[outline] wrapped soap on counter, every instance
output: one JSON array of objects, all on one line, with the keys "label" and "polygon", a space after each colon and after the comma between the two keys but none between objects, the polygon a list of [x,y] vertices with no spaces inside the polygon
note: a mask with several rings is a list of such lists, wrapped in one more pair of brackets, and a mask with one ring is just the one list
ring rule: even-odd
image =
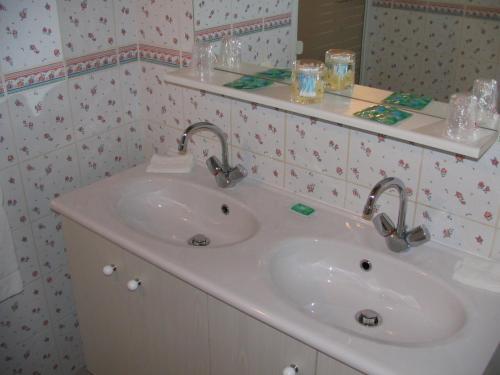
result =
[{"label": "wrapped soap on counter", "polygon": [[325,66],[320,60],[306,59],[302,59],[295,62],[292,74],[292,101],[302,104],[310,104],[319,103],[323,100],[324,94],[324,80]]}]

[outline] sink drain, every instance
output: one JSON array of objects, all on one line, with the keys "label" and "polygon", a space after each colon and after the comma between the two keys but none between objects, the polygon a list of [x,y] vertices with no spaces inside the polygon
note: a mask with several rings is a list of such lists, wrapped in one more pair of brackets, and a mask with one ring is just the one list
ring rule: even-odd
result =
[{"label": "sink drain", "polygon": [[210,239],[206,236],[202,234],[196,234],[187,241],[189,245],[196,247],[201,247],[208,246],[210,243]]},{"label": "sink drain", "polygon": [[381,316],[375,311],[369,309],[365,309],[358,312],[355,316],[356,321],[362,325],[370,327],[375,327],[380,325],[382,321]]}]

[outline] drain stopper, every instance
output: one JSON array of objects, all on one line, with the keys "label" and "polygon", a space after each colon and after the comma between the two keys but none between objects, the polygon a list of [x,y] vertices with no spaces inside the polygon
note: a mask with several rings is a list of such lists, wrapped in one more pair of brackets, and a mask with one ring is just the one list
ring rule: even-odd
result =
[{"label": "drain stopper", "polygon": [[210,243],[210,239],[206,236],[202,234],[196,234],[187,241],[189,245],[193,246],[198,247],[208,246]]},{"label": "drain stopper", "polygon": [[378,313],[374,311],[369,309],[365,309],[358,312],[355,317],[358,322],[359,323],[365,326],[372,327],[378,326],[381,322],[381,318],[379,314]]}]

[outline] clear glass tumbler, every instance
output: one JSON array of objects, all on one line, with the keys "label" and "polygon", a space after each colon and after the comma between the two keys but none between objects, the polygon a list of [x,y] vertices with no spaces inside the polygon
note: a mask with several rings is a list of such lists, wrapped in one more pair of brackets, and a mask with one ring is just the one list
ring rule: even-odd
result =
[{"label": "clear glass tumbler", "polygon": [[475,79],[473,89],[473,94],[478,100],[476,118],[478,126],[497,130],[498,122],[497,102],[498,100],[498,85],[496,79]]},{"label": "clear glass tumbler", "polygon": [[201,80],[207,79],[210,76],[217,61],[217,58],[215,52],[215,48],[213,44],[204,42],[196,42],[194,46],[193,55],[193,66],[199,75]]},{"label": "clear glass tumbler", "polygon": [[242,42],[235,37],[227,35],[222,39],[220,57],[220,62],[225,68],[239,69],[241,63],[242,57]]},{"label": "clear glass tumbler", "polygon": [[447,134],[450,138],[461,141],[471,140],[475,137],[477,128],[476,119],[477,103],[477,99],[474,95],[470,95],[465,93],[459,93],[451,96],[450,99],[448,111],[449,111],[447,120],[448,124]]}]

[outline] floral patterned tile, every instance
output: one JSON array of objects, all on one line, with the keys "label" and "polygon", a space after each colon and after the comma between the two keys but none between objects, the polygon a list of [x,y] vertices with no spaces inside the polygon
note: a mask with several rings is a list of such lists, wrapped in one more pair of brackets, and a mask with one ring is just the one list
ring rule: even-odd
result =
[{"label": "floral patterned tile", "polygon": [[180,0],[179,7],[179,15],[178,13],[179,21],[180,47],[181,51],[190,52],[193,50],[194,34],[194,23],[193,4],[193,0]]},{"label": "floral patterned tile", "polygon": [[488,257],[492,248],[494,233],[495,229],[489,226],[483,225],[479,223],[471,221],[446,212],[430,208],[419,204],[417,207],[416,221],[420,223],[424,223],[428,228],[434,241],[459,249],[483,256]]},{"label": "floral patterned tile", "polygon": [[424,154],[418,201],[420,203],[493,226],[497,223],[500,198],[500,174],[499,170],[500,150],[500,144],[496,143],[479,161],[471,161],[459,156],[453,156],[435,151],[425,150]]},{"label": "floral patterned tile", "polygon": [[[345,208],[357,215],[361,216],[362,212],[370,191],[368,188],[350,183],[348,183],[347,187],[345,204]],[[393,222],[397,225],[399,206],[399,201],[398,197],[385,193],[379,198],[379,199],[376,205],[376,212],[379,213],[384,212],[388,214]],[[413,226],[416,206],[414,202],[409,201],[407,211],[406,222],[409,227]],[[417,220],[416,224],[421,224],[422,222]]]},{"label": "floral patterned tile", "polygon": [[44,295],[41,278],[25,286],[23,292],[4,301],[0,305],[0,350],[6,348],[12,348],[12,346],[33,336],[49,325],[49,310]]},{"label": "floral patterned tile", "polygon": [[405,183],[410,199],[416,199],[416,194],[421,163],[422,155],[422,148],[403,142],[397,141],[387,138],[384,136],[355,131],[351,131],[349,160],[347,177],[348,181],[365,186],[370,188],[383,178],[390,177],[398,177]]},{"label": "floral patterned tile", "polygon": [[21,172],[25,189],[30,218],[33,220],[46,216],[51,212],[49,206],[51,200],[63,193],[71,191],[80,186],[79,171],[76,154],[76,149],[74,144],[25,162],[21,164]]},{"label": "floral patterned tile", "polygon": [[199,135],[192,135],[189,140],[189,144],[188,148],[200,165],[205,165],[206,160],[211,156],[215,156],[220,159],[222,151],[220,142],[215,140],[211,138],[207,138]]},{"label": "floral patterned tile", "polygon": [[64,374],[72,374],[84,367],[84,363],[81,338],[79,330],[79,324],[77,316],[73,314],[71,314],[62,319],[55,324],[55,338],[57,346],[59,349],[62,370]]},{"label": "floral patterned tile", "polygon": [[[159,123],[149,121],[145,123],[144,136],[144,147],[146,159],[149,159],[153,154],[166,155],[177,150],[177,145],[179,141],[180,134],[178,130]],[[192,152],[191,147],[190,150]]]},{"label": "floral patterned tile", "polygon": [[35,243],[37,248],[38,258],[42,274],[45,276],[59,268],[67,266],[67,251],[64,243],[62,229],[62,218],[59,214],[51,213],[50,214],[32,223],[32,229]]},{"label": "floral patterned tile", "polygon": [[7,98],[5,97],[0,97],[0,170],[7,167],[12,165],[16,162],[17,158],[14,136],[13,132],[11,128],[9,116]]},{"label": "floral patterned tile", "polygon": [[465,92],[472,91],[474,80],[479,77],[494,78],[498,64],[497,62],[476,58],[477,59],[458,58],[456,62],[454,79],[452,83],[450,93],[461,92]]},{"label": "floral patterned tile", "polygon": [[140,164],[145,161],[145,131],[143,122],[139,121],[140,122],[131,123],[125,126],[126,131],[127,151],[127,157],[129,168]]},{"label": "floral patterned tile", "polygon": [[17,152],[21,161],[38,156],[69,144],[74,140],[74,132],[69,109],[69,102],[66,81],[55,83],[28,90],[9,96],[9,106],[17,147]]},{"label": "floral patterned tile", "polygon": [[239,147],[261,154],[265,156],[283,160],[283,155],[285,143],[285,112],[251,103],[232,100],[232,144]]},{"label": "floral patterned tile", "polygon": [[139,8],[138,7],[138,2],[133,0],[114,0],[114,9],[116,28],[116,37],[117,45],[124,46],[137,43],[137,24]]},{"label": "floral patterned tile", "polygon": [[264,4],[264,15],[265,17],[287,13],[292,11],[293,0],[272,0],[270,1],[265,1]]},{"label": "floral patterned tile", "polygon": [[7,351],[0,362],[0,372],[3,374],[35,374],[46,375],[44,374],[56,375],[60,374],[60,369],[59,360],[54,338],[48,326],[41,329],[37,335],[23,342],[19,342],[13,347],[11,351]]},{"label": "floral patterned tile", "polygon": [[14,165],[0,171],[0,186],[3,193],[4,208],[5,208],[11,229],[15,229],[21,227],[23,224],[28,222],[28,214],[24,191],[23,189],[21,175],[18,165]]},{"label": "floral patterned tile", "polygon": [[264,16],[264,12],[266,1],[262,0],[233,0],[231,7],[231,11],[230,22],[233,23],[245,21],[252,20],[260,18]]},{"label": "floral patterned tile", "polygon": [[324,122],[313,118],[291,114],[287,114],[286,151],[286,162],[295,165],[341,179],[345,179],[347,167],[347,158],[349,142],[349,130],[337,124]]},{"label": "floral patterned tile", "polygon": [[496,21],[465,17],[462,20],[462,36],[459,47],[459,56],[480,61],[487,61],[497,63],[500,55],[500,41],[498,37],[500,30],[500,23]]},{"label": "floral patterned tile", "polygon": [[57,270],[45,276],[43,280],[46,293],[49,310],[52,317],[52,321],[58,321],[68,316],[76,314],[76,308],[74,303],[71,280],[71,277],[66,267],[62,267]]},{"label": "floral patterned tile", "polygon": [[346,182],[344,181],[316,173],[294,166],[286,165],[285,188],[297,194],[322,201],[324,203],[336,207],[342,208],[344,204],[346,186]]},{"label": "floral patterned tile", "polygon": [[223,25],[231,24],[231,16],[232,0],[193,0],[194,16],[194,26],[196,31],[212,28]]},{"label": "floral patterned tile", "polygon": [[264,35],[262,32],[258,32],[242,36],[238,38],[242,44],[242,61],[248,63],[260,65],[265,59],[267,50],[266,47]]},{"label": "floral patterned tile", "polygon": [[[215,125],[224,131],[228,138],[230,134],[231,123],[231,99],[222,96],[204,92],[204,91],[190,89],[182,89],[184,116],[185,125],[181,124],[180,129],[182,129],[197,122],[206,121]],[[214,134],[205,131],[198,133],[211,138],[215,138]]]},{"label": "floral patterned tile", "polygon": [[142,1],[140,5],[138,21],[139,29],[139,42],[172,49],[180,50],[180,21],[179,17],[180,11],[180,2],[173,0],[165,0],[163,1]]},{"label": "floral patterned tile", "polygon": [[82,141],[78,142],[77,146],[79,157],[79,162],[81,173],[82,185],[90,184],[103,178],[108,177],[125,169],[128,167],[127,153],[126,130],[124,126]]},{"label": "floral patterned tile", "polygon": [[69,92],[71,100],[71,107],[74,123],[75,133],[77,140],[104,132],[121,125],[124,121],[122,106],[120,98],[119,72],[118,68],[112,68],[104,71],[97,72],[75,78],[69,80]]},{"label": "floral patterned tile", "polygon": [[182,107],[183,103],[182,94],[182,89],[178,86],[167,83],[162,77],[164,74],[174,70],[174,69],[153,64],[147,63],[141,63],[141,96],[143,101],[142,110],[142,116],[146,119],[154,121],[162,121],[167,125],[180,128],[184,128],[183,112]]},{"label": "floral patterned tile", "polygon": [[291,53],[292,46],[295,41],[293,37],[291,27],[283,27],[262,32],[262,37],[264,40],[265,47],[264,64],[276,67],[286,68],[291,67],[293,60]]},{"label": "floral patterned tile", "polygon": [[56,0],[37,1],[29,0],[12,1],[2,2],[2,9],[0,9],[0,46],[0,56],[2,71],[8,73],[15,72],[38,66],[45,65],[62,60],[60,30]]},{"label": "floral patterned tile", "polygon": [[58,0],[58,6],[61,24],[64,56],[67,59],[77,57],[111,49],[115,47],[116,43],[114,19],[113,2],[106,0]]},{"label": "floral patterned tile", "polygon": [[236,147],[232,147],[232,164],[242,164],[247,170],[248,174],[248,178],[250,178],[261,181],[267,184],[282,188],[284,187],[284,180],[285,168],[282,162],[252,153],[253,152],[245,151]]},{"label": "floral patterned tile", "polygon": [[500,229],[497,228],[496,231],[495,235],[495,239],[491,255],[491,258],[496,259],[494,260],[500,261]]},{"label": "floral patterned tile", "polygon": [[121,98],[123,105],[123,109],[124,113],[123,118],[123,123],[135,122],[141,117],[141,90],[140,81],[141,77],[140,64],[136,62],[119,66],[120,78],[119,82],[120,84]]},{"label": "floral patterned tile", "polygon": [[19,267],[24,285],[32,282],[40,277],[40,270],[38,258],[34,240],[32,234],[30,224],[24,224],[17,229],[12,231],[12,235]]}]

